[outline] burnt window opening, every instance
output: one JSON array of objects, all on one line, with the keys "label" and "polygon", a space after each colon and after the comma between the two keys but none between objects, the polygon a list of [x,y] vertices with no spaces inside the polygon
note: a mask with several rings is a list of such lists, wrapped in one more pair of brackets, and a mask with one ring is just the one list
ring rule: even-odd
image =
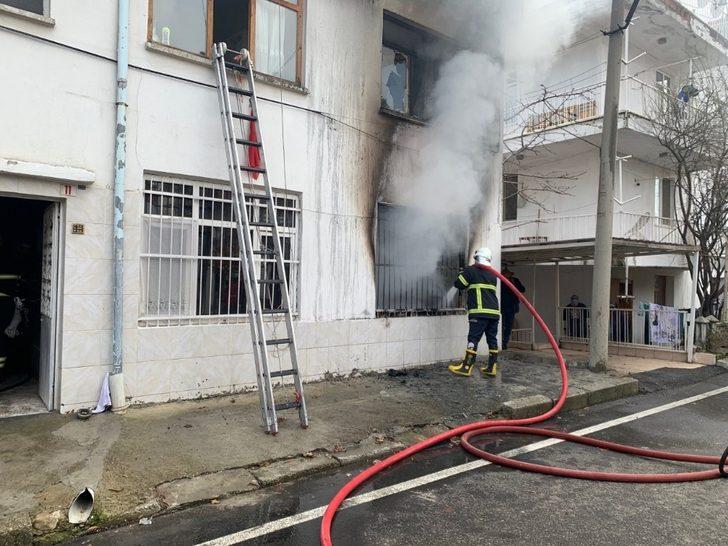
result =
[{"label": "burnt window opening", "polygon": [[423,120],[427,118],[426,100],[435,84],[441,59],[454,52],[454,47],[443,38],[395,15],[385,11],[383,23],[382,55],[381,64],[381,112]]},{"label": "burnt window opening", "polygon": [[505,174],[503,178],[503,221],[512,221],[517,219],[518,213],[519,185],[518,175]]},{"label": "burnt window opening", "polygon": [[[377,242],[375,264],[377,316],[420,316],[454,314],[462,313],[462,306],[459,295],[450,291],[454,281],[462,268],[466,265],[467,227],[457,218],[402,206],[379,203],[377,210]],[[426,256],[431,249],[446,246],[451,249],[435,256]],[[433,239],[441,237],[445,232],[449,239],[449,245],[443,245],[442,241]],[[434,272],[429,270],[434,264]],[[426,229],[433,226],[432,232]]]}]

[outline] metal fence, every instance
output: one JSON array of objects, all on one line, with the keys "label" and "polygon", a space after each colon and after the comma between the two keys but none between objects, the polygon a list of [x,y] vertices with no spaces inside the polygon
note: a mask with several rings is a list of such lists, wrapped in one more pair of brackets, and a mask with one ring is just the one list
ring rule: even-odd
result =
[{"label": "metal fence", "polygon": [[[377,241],[375,265],[376,285],[376,307],[378,316],[412,316],[460,312],[462,307],[458,293],[450,290],[453,282],[464,265],[467,236],[464,226],[454,229],[458,222],[450,218],[444,218],[411,208],[380,203],[378,207],[377,224]],[[450,246],[446,242],[436,238],[443,232],[454,233],[452,241],[461,241],[461,249],[441,252],[437,249]]]},{"label": "metal fence", "polygon": [[[658,348],[679,351],[686,351],[687,312],[674,309],[610,309],[609,332],[609,342],[616,344]],[[585,343],[589,343],[591,328],[591,309],[587,307],[575,307],[568,306],[560,308],[561,325],[560,332],[562,341]]]}]

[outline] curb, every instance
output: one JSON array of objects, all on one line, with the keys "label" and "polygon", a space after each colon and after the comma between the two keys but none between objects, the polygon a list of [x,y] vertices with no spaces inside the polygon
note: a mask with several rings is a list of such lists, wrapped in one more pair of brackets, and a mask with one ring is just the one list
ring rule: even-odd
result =
[{"label": "curb", "polygon": [[[563,411],[577,410],[590,406],[635,395],[639,393],[639,381],[633,378],[605,378],[597,381],[593,385],[586,387],[570,387]],[[529,418],[541,414],[554,406],[556,400],[542,395],[534,395],[508,401],[501,405],[500,413],[511,419]]]}]

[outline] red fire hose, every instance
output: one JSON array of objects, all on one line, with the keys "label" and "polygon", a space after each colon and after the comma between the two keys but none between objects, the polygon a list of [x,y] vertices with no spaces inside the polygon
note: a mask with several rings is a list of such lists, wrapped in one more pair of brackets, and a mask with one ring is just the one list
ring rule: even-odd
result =
[{"label": "red fire hose", "polygon": [[[332,546],[331,529],[336,512],[347,497],[355,490],[375,475],[394,464],[428,448],[457,436],[461,436],[461,445],[470,453],[499,465],[530,471],[566,477],[594,480],[643,483],[698,481],[726,476],[724,465],[728,450],[720,457],[682,454],[642,449],[546,429],[532,428],[525,426],[548,420],[559,412],[565,403],[568,390],[568,377],[566,364],[555,339],[543,320],[530,303],[512,283],[499,272],[489,266],[478,266],[492,271],[519,299],[535,319],[546,336],[557,358],[562,380],[562,387],[557,403],[548,411],[532,418],[511,420],[487,420],[461,426],[434,436],[396,453],[366,469],[352,479],[333,497],[324,513],[320,529],[321,546]],[[639,474],[596,472],[560,468],[514,460],[489,453],[473,446],[470,439],[488,433],[511,433],[546,436],[620,452],[658,459],[714,465],[720,465],[717,469],[682,473],[660,474]]]}]

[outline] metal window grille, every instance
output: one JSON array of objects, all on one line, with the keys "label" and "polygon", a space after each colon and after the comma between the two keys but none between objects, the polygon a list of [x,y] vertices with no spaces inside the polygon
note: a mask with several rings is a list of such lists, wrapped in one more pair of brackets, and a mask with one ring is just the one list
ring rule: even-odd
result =
[{"label": "metal window grille", "polygon": [[[140,259],[142,291],[140,321],[143,325],[162,326],[183,324],[240,322],[246,318],[249,310],[240,255],[231,191],[224,186],[157,177],[145,179],[142,243]],[[296,310],[298,300],[300,200],[296,195],[273,193],[292,309]],[[260,288],[263,307],[269,309],[280,307],[282,298],[281,286],[263,284]],[[255,227],[259,234],[253,237],[254,250],[273,250],[272,229],[263,227]],[[260,278],[274,278],[275,259],[264,255],[256,258],[256,267]],[[268,222],[265,203],[246,201],[251,221]]]},{"label": "metal window grille", "polygon": [[[465,250],[467,246],[467,233],[464,229],[453,238],[462,241],[462,250],[449,253],[440,257],[435,272],[425,275],[420,275],[422,249],[428,245],[426,234],[418,234],[407,228],[403,229],[403,225],[415,220],[421,222],[426,212],[405,207],[379,203],[377,218],[376,281],[376,303],[378,316],[410,316],[458,313],[462,312],[462,305],[458,294],[448,294],[454,280],[465,264]],[[458,223],[450,219],[431,216],[430,226],[447,226],[449,230]]]}]

